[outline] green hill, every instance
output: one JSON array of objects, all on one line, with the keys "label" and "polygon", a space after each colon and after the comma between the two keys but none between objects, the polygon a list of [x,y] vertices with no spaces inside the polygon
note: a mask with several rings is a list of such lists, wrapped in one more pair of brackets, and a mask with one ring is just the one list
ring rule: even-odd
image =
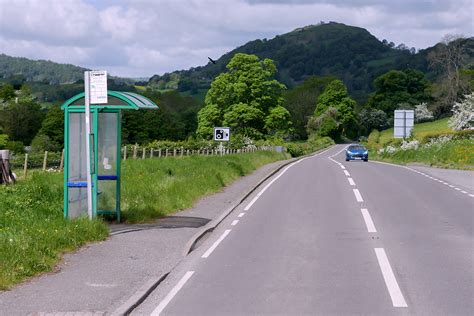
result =
[{"label": "green hill", "polygon": [[160,76],[155,74],[150,80],[148,85],[163,89],[177,89],[182,92],[197,94],[200,90],[207,89],[214,78],[220,73],[224,71],[226,65],[234,54],[238,52],[255,54],[262,58],[270,58],[275,61],[279,70],[278,79],[290,88],[311,76],[326,76],[331,75],[342,79],[348,88],[352,96],[359,100],[364,100],[367,94],[372,91],[372,82],[378,76],[392,69],[399,69],[412,68],[427,72],[428,64],[425,50],[415,54],[415,48],[410,49],[401,43],[396,49],[394,44],[385,40],[381,41],[362,28],[349,26],[340,23],[331,22],[299,28],[286,34],[279,35],[272,39],[258,39],[241,46],[219,58],[216,63],[183,71],[178,71]]}]

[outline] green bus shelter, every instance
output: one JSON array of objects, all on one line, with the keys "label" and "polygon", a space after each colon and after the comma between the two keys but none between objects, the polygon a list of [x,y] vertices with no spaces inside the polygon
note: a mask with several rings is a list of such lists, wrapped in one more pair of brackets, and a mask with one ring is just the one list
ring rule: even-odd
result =
[{"label": "green bus shelter", "polygon": [[[120,221],[121,157],[121,110],[132,109],[136,110],[145,109],[158,109],[157,105],[147,98],[135,93],[111,91],[107,91],[108,99],[108,104],[90,104],[91,132],[90,136],[92,189],[92,216],[101,215],[113,215]],[[86,138],[85,117],[85,93],[80,93],[66,101],[63,105],[65,126],[64,131],[65,153],[64,176],[64,217],[69,218],[77,217],[88,213],[87,198]]]}]

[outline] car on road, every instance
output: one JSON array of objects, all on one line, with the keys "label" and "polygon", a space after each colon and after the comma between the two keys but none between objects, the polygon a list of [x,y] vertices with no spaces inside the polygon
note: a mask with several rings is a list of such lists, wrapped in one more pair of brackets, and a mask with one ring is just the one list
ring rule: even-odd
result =
[{"label": "car on road", "polygon": [[368,160],[368,150],[364,146],[357,144],[352,144],[354,145],[349,145],[346,149],[346,161],[355,160],[362,160],[367,162]]}]

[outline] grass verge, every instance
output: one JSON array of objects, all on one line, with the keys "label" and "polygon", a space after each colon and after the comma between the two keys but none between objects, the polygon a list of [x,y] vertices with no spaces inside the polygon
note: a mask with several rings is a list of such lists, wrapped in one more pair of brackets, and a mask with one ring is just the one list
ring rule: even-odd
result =
[{"label": "grass verge", "polygon": [[[109,235],[106,223],[100,219],[90,221],[84,218],[69,220],[63,219],[63,190],[62,173],[32,172],[28,179],[11,186],[0,186],[0,290],[4,290],[30,277],[43,272],[52,271],[64,252],[72,251],[88,242],[103,240]],[[173,212],[190,207],[200,198],[218,191],[238,178],[245,175],[266,164],[276,161],[289,158],[289,154],[270,152],[256,152],[222,157],[214,156],[201,156],[123,161],[122,204],[123,217],[130,222],[140,222],[149,221]]]}]

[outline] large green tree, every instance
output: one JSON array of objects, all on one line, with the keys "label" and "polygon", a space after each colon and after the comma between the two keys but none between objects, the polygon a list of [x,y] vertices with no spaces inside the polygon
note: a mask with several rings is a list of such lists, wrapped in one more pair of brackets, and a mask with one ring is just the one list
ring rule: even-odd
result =
[{"label": "large green tree", "polygon": [[21,89],[18,99],[14,98],[10,99],[4,107],[0,109],[0,126],[3,126],[4,133],[8,135],[11,141],[21,142],[26,145],[29,145],[41,127],[42,121],[44,117],[41,107],[31,95],[26,87]]},{"label": "large green tree", "polygon": [[320,136],[330,136],[336,139],[340,138],[340,136],[347,136],[351,137],[356,135],[357,129],[357,122],[354,110],[356,103],[349,95],[346,87],[342,81],[338,80],[334,80],[329,83],[323,92],[318,98],[314,114],[309,120],[307,126],[308,134],[316,134]]},{"label": "large green tree", "polygon": [[431,100],[430,85],[428,81],[425,78],[423,73],[419,71],[411,69],[407,69],[402,71],[392,70],[376,78],[374,81],[375,92],[369,97],[368,104],[369,107],[382,110],[390,116],[393,115],[393,111],[401,104],[405,104],[414,105]]},{"label": "large green tree", "polygon": [[284,103],[285,108],[287,108],[291,115],[291,119],[294,125],[294,136],[298,139],[306,139],[307,137],[306,125],[308,121],[309,117],[311,117],[314,112],[315,106],[315,101],[324,90],[326,86],[337,78],[331,77],[316,77],[314,76],[307,79],[301,84],[292,89],[285,92],[284,95],[285,102]]},{"label": "large green tree", "polygon": [[215,78],[205,98],[205,106],[198,114],[198,124],[197,133],[200,137],[207,138],[212,137],[212,127],[217,125],[228,124],[234,131],[243,135],[259,138],[266,134],[265,127],[265,119],[272,109],[283,104],[282,92],[286,87],[274,79],[277,70],[273,61],[269,59],[262,60],[254,55],[237,53],[226,66],[228,70]]}]

